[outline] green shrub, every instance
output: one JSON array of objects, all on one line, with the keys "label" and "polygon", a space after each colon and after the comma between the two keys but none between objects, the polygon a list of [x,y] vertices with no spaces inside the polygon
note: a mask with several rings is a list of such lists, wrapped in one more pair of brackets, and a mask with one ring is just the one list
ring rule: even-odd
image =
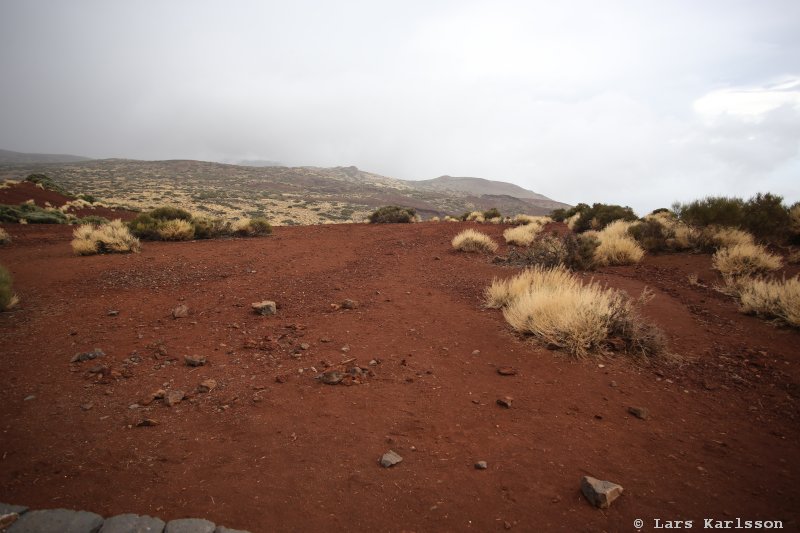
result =
[{"label": "green shrub", "polygon": [[12,284],[13,284],[11,275],[7,269],[0,265],[0,311],[8,310],[15,306],[18,302],[18,299],[12,289]]},{"label": "green shrub", "polygon": [[495,218],[502,217],[502,215],[498,209],[494,207],[482,213],[485,220],[489,220]]},{"label": "green shrub", "polygon": [[90,215],[79,219],[75,222],[78,224],[88,224],[98,226],[106,224],[110,222],[107,218],[101,216],[95,215]]},{"label": "green shrub", "polygon": [[575,206],[571,208],[567,209],[560,208],[552,211],[550,216],[554,221],[559,222],[563,222],[567,219],[573,216],[586,210],[591,209],[589,205],[584,203],[580,203]]},{"label": "green shrub", "polygon": [[96,197],[90,194],[81,194],[77,197],[91,204],[95,204],[98,200]]},{"label": "green shrub", "polygon": [[677,203],[673,205],[673,210],[684,223],[694,226],[701,227],[712,225],[735,227],[741,227],[744,215],[744,201],[739,198],[717,197],[708,197],[685,204]]},{"label": "green shrub", "polygon": [[412,208],[401,207],[391,205],[393,206],[385,206],[378,209],[369,216],[370,223],[409,223],[413,222],[416,216],[416,210]]},{"label": "green shrub", "polygon": [[46,189],[71,197],[73,196],[63,187],[44,174],[33,173],[29,175],[25,180],[25,181],[40,185]]},{"label": "green shrub", "polygon": [[163,221],[152,217],[149,213],[142,213],[126,224],[132,234],[141,239],[150,240],[160,240],[159,229]]},{"label": "green shrub", "polygon": [[266,219],[262,218],[253,218],[237,221],[233,226],[233,230],[236,235],[250,237],[268,235],[272,233],[272,227]]},{"label": "green shrub", "polygon": [[194,229],[194,234],[196,239],[211,239],[232,235],[233,231],[230,224],[228,222],[218,218],[195,217],[192,221]]},{"label": "green shrub", "polygon": [[191,213],[183,209],[171,206],[164,206],[152,210],[147,213],[151,218],[159,220],[174,220],[176,219],[191,222],[193,218]]},{"label": "green shrub", "polygon": [[743,227],[756,237],[764,241],[777,242],[783,242],[789,234],[790,216],[789,211],[783,203],[783,196],[768,193],[758,193],[744,204],[743,211]]},{"label": "green shrub", "polygon": [[589,230],[601,230],[615,220],[634,221],[638,218],[631,208],[626,206],[612,205],[606,204],[594,203],[591,208],[580,210],[580,217],[575,224],[574,231],[578,233]]},{"label": "green shrub", "polygon": [[554,232],[550,234],[541,235],[529,247],[511,250],[505,262],[517,266],[537,266],[549,268],[562,265],[574,270],[591,270],[594,266],[594,255],[599,243],[598,239],[593,235],[587,234],[576,235],[572,234],[561,236]]},{"label": "green shrub", "polygon": [[645,218],[638,223],[629,227],[627,231],[630,236],[637,241],[644,250],[649,253],[665,252],[668,248],[667,240],[670,236],[664,225],[655,219],[649,218]]},{"label": "green shrub", "polygon": [[22,219],[34,224],[63,224],[67,222],[67,216],[58,210],[54,209],[45,209],[30,203],[23,203],[17,206],[9,205],[0,205],[0,222],[9,222],[18,223]]}]

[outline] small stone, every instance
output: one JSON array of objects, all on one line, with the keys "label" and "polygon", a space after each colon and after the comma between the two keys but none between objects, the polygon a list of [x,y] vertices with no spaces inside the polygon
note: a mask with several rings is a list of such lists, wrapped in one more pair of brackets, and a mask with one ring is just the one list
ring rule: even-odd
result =
[{"label": "small stone", "polygon": [[322,337],[318,340],[322,343],[329,343],[333,341],[329,338],[325,337]]},{"label": "small stone", "polygon": [[403,459],[399,454],[392,450],[390,450],[383,454],[380,460],[380,465],[385,468],[391,467],[400,462],[402,462]]},{"label": "small stone", "polygon": [[158,423],[156,420],[148,418],[144,418],[135,425],[138,427],[150,427],[158,425]]},{"label": "small stone", "polygon": [[477,349],[472,352],[473,357],[474,356],[476,356],[480,354],[480,350],[477,350]]},{"label": "small stone", "polygon": [[107,312],[107,316],[109,316],[113,317],[118,316],[120,312],[117,310],[110,310]]},{"label": "small stone", "polygon": [[497,372],[499,375],[506,376],[512,376],[517,374],[517,370],[515,368],[508,366],[497,367]]},{"label": "small stone", "polygon": [[581,481],[581,491],[590,503],[599,508],[604,509],[609,507],[613,501],[617,499],[623,492],[623,487],[617,484],[607,481],[597,479],[590,476],[584,476]]},{"label": "small stone", "polygon": [[89,403],[85,403],[80,405],[81,410],[86,411],[90,410],[92,409],[94,404],[90,402]]},{"label": "small stone", "polygon": [[345,345],[340,348],[340,351],[344,353],[348,353],[350,351],[350,347],[349,345]]},{"label": "small stone", "polygon": [[206,356],[190,355],[192,356],[188,355],[184,357],[184,363],[188,366],[193,367],[197,367],[205,365],[206,361]]},{"label": "small stone", "polygon": [[331,385],[335,385],[340,383],[345,377],[343,373],[338,371],[328,371],[321,374],[317,377],[320,381],[326,384]]},{"label": "small stone", "polygon": [[255,313],[264,316],[275,315],[277,311],[277,306],[274,301],[264,300],[264,301],[252,303],[251,306]]},{"label": "small stone", "polygon": [[0,514],[0,531],[4,531],[8,528],[15,522],[19,519],[20,515],[14,512],[15,513]]},{"label": "small stone", "polygon": [[198,392],[203,393],[207,393],[216,388],[217,384],[216,380],[212,379],[207,379],[199,384],[198,388]]},{"label": "small stone", "polygon": [[24,399],[24,401],[30,401],[36,399],[36,395],[34,394],[33,394],[26,396]]},{"label": "small stone", "polygon": [[628,408],[627,412],[635,417],[643,420],[647,420],[649,416],[649,411],[645,408],[632,406]]},{"label": "small stone", "polygon": [[74,363],[77,362],[83,362],[88,360],[92,360],[98,357],[106,355],[103,351],[96,347],[93,351],[89,352],[84,352],[76,354],[71,358],[70,362]]},{"label": "small stone", "polygon": [[184,399],[185,395],[184,391],[176,390],[170,390],[166,395],[164,399],[166,405],[170,407],[178,404]]},{"label": "small stone", "polygon": [[612,380],[610,383],[610,385],[613,389],[614,388],[618,387],[618,385],[616,381]]},{"label": "small stone", "polygon": [[351,299],[346,299],[341,303],[341,307],[345,309],[351,310],[356,309],[359,307],[359,302]]},{"label": "small stone", "polygon": [[375,359],[371,359],[368,364],[371,366],[377,366],[379,363],[379,361]]},{"label": "small stone", "polygon": [[513,398],[506,396],[507,397],[500,398],[496,400],[496,403],[500,406],[505,408],[510,409],[513,401]]},{"label": "small stone", "polygon": [[289,376],[284,374],[285,375],[277,375],[275,378],[276,383],[278,383],[282,384],[288,382],[289,378]]},{"label": "small stone", "polygon": [[474,468],[480,470],[484,470],[488,468],[488,465],[486,461],[479,461],[474,464]]},{"label": "small stone", "polygon": [[310,349],[310,344],[306,343],[301,343],[299,346],[300,349],[306,351]]},{"label": "small stone", "polygon": [[184,304],[180,304],[172,310],[172,315],[174,319],[183,318],[188,317],[189,313],[188,307]]},{"label": "small stone", "polygon": [[204,519],[188,518],[190,519],[181,519],[173,520],[167,523],[163,533],[214,533],[216,526],[214,523]]}]

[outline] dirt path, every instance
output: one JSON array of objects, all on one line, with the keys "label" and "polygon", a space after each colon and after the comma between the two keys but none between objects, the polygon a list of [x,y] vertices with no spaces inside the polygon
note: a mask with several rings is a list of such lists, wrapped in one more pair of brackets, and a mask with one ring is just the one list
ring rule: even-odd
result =
[{"label": "dirt path", "polygon": [[[141,255],[73,257],[69,247],[69,227],[7,226],[15,242],[0,249],[0,262],[11,270],[24,305],[18,311],[0,314],[1,388],[0,500],[35,507],[82,508],[104,515],[132,512],[171,519],[195,515],[249,531],[533,531],[627,531],[639,517],[650,530],[654,519],[772,519],[796,527],[800,516],[798,399],[800,334],[739,314],[730,299],[686,280],[693,271],[706,286],[714,280],[708,256],[649,256],[641,266],[604,269],[593,277],[635,293],[647,284],[657,293],[646,314],[664,329],[684,364],[641,367],[619,359],[575,361],[514,336],[498,311],[481,308],[481,292],[494,276],[510,276],[516,270],[492,265],[487,257],[453,253],[448,241],[468,224],[282,227],[265,239],[146,244]],[[358,386],[326,386],[312,378],[324,365],[352,358],[375,373]],[[584,474],[624,485],[625,494],[604,512],[590,507],[578,490]],[[130,407],[157,389],[191,391],[210,377],[218,386],[169,408],[158,400],[148,406]],[[272,298],[281,306],[276,317],[255,316],[249,303]],[[404,457],[403,463],[384,470],[376,462],[390,448]],[[98,347],[106,356],[71,365],[72,355]],[[208,364],[195,368],[182,364],[184,355],[207,355]],[[629,406],[647,407],[651,418],[642,421],[626,413]],[[169,312],[181,302],[189,307],[189,317],[174,320]],[[349,297],[360,302],[354,311],[330,307]],[[512,409],[498,407],[496,398],[513,396]],[[500,376],[497,366],[514,366],[518,375]],[[479,226],[499,239],[503,227]],[[158,421],[155,427],[136,427],[144,417]],[[472,467],[480,459],[488,462],[487,471]],[[105,374],[88,372],[97,365],[108,367]]]}]

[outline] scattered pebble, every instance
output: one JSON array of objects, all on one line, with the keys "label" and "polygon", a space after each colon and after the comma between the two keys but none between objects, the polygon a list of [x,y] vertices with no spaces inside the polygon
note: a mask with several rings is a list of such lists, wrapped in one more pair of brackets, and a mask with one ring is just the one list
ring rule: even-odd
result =
[{"label": "scattered pebble", "polygon": [[36,395],[32,394],[33,395],[29,395],[24,398],[24,401],[30,401],[35,399],[36,397]]},{"label": "scattered pebble", "polygon": [[117,310],[110,310],[107,312],[107,316],[109,316],[113,317],[118,316],[120,312]]},{"label": "scattered pebble", "polygon": [[500,406],[508,409],[512,407],[511,406],[513,401],[513,398],[506,396],[507,397],[499,398],[495,402]]},{"label": "scattered pebble", "polygon": [[90,410],[92,409],[94,404],[90,402],[89,403],[85,403],[80,405],[81,410],[86,411]]},{"label": "scattered pebble", "polygon": [[321,374],[317,377],[321,382],[326,384],[333,385],[339,384],[344,378],[344,374],[341,372],[333,370],[335,371],[328,371]]},{"label": "scattered pebble", "polygon": [[213,379],[207,379],[199,384],[198,388],[198,392],[203,393],[207,393],[211,391],[217,387],[217,382]]},{"label": "scattered pebble", "polygon": [[138,427],[150,427],[158,425],[158,423],[156,420],[148,418],[144,418],[135,425]]},{"label": "scattered pebble", "polygon": [[192,355],[184,356],[184,363],[188,366],[193,367],[197,367],[205,365],[206,361],[206,357],[204,356]]},{"label": "scattered pebble", "polygon": [[515,368],[508,366],[497,367],[497,373],[504,376],[512,376],[517,374],[517,370]]},{"label": "scattered pebble", "polygon": [[178,404],[184,399],[185,395],[184,391],[176,390],[171,390],[164,396],[164,402],[167,406],[171,407]]},{"label": "scattered pebble", "polygon": [[277,311],[277,306],[274,301],[264,300],[264,301],[252,303],[251,306],[255,313],[264,316],[275,315]]},{"label": "scattered pebble", "polygon": [[106,354],[100,349],[96,347],[93,351],[89,352],[84,352],[76,354],[71,358],[70,362],[74,363],[77,362],[82,362],[94,359],[98,357],[104,356]]},{"label": "scattered pebble", "polygon": [[628,408],[627,412],[635,417],[643,420],[647,420],[649,416],[649,411],[645,408],[632,406]]},{"label": "scattered pebble", "polygon": [[584,476],[581,481],[581,490],[586,499],[596,507],[603,509],[608,508],[614,500],[615,500],[623,493],[623,487],[617,484],[607,481],[597,479],[590,476]]},{"label": "scattered pebble", "polygon": [[618,385],[616,381],[612,380],[610,383],[610,385],[613,389],[614,388],[618,387]]},{"label": "scattered pebble", "polygon": [[180,304],[172,310],[172,315],[174,319],[183,318],[188,317],[189,313],[189,308],[184,304]]},{"label": "scattered pebble", "polygon": [[478,461],[474,464],[474,468],[480,470],[484,470],[488,468],[488,465],[486,461]]},{"label": "scattered pebble", "polygon": [[351,310],[356,309],[359,307],[359,302],[355,300],[350,299],[346,299],[341,303],[341,307],[345,309]]}]

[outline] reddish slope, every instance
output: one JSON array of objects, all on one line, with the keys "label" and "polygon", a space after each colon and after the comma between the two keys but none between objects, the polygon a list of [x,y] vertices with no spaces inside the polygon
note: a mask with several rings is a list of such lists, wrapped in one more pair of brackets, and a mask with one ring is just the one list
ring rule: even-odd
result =
[{"label": "reddish slope", "polygon": [[[170,518],[198,516],[252,531],[503,531],[628,531],[637,517],[652,529],[655,519],[779,519],[796,528],[800,506],[797,402],[800,334],[739,314],[730,299],[684,282],[691,271],[707,282],[713,277],[708,256],[650,257],[641,267],[609,268],[594,277],[635,292],[650,284],[657,293],[647,312],[662,327],[685,364],[642,368],[618,359],[576,362],[515,337],[497,311],[481,309],[481,292],[492,277],[510,275],[514,270],[493,266],[486,257],[453,253],[448,241],[468,223],[382,226],[355,225],[277,228],[274,236],[262,239],[146,244],[141,255],[72,257],[64,228],[15,227],[14,243],[0,248],[0,262],[12,269],[23,304],[18,311],[0,314],[3,436],[0,466],[0,500],[35,507],[79,507],[106,515],[130,511]],[[366,384],[347,387],[318,384],[310,367],[353,357],[366,367],[371,359],[379,360]],[[582,474],[621,483],[626,493],[604,512],[590,507],[578,491]],[[219,388],[170,408],[158,401],[145,408],[128,408],[144,395],[160,388],[189,390],[208,377],[217,380]],[[250,302],[273,297],[281,306],[277,317],[258,317],[250,311]],[[377,458],[391,448],[405,459],[391,470],[378,467]],[[99,347],[107,357],[71,366],[72,355]],[[87,371],[98,363],[120,373],[100,383]],[[183,355],[207,355],[209,364],[198,369],[183,365]],[[332,310],[330,305],[349,297],[362,303],[357,310]],[[181,301],[190,307],[190,317],[174,321],[169,311]],[[628,406],[646,406],[651,418],[642,421],[627,414]],[[496,374],[498,365],[516,366],[519,375],[507,377]],[[512,409],[501,409],[494,400],[513,396]],[[159,421],[156,427],[134,427],[145,416]],[[502,226],[481,226],[500,240]],[[472,468],[478,459],[489,462],[487,471]]]},{"label": "reddish slope", "polygon": [[[50,206],[55,207],[61,207],[71,199],[57,192],[40,188],[29,182],[23,182],[4,188],[0,188],[0,204],[17,205],[32,199],[37,206],[44,207]],[[132,220],[137,214],[131,211],[111,209],[104,207],[93,206],[93,207],[77,209],[71,208],[68,212],[79,217],[83,217],[92,215],[101,216],[110,219],[120,218],[124,220]]]}]

